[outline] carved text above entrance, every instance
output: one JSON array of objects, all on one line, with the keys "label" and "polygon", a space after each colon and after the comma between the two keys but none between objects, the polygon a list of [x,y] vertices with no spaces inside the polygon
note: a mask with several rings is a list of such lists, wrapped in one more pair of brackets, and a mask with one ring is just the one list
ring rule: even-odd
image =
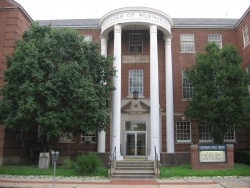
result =
[{"label": "carved text above entrance", "polygon": [[138,55],[134,56],[130,55],[123,55],[122,58],[122,63],[149,63],[149,56],[145,55]]}]

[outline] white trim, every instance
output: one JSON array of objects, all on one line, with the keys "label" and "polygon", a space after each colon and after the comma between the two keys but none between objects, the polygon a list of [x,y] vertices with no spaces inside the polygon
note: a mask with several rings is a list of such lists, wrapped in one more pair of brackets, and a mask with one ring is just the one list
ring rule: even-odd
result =
[{"label": "white trim", "polygon": [[112,30],[114,26],[118,24],[129,25],[132,23],[140,23],[143,25],[153,24],[158,26],[159,29],[165,34],[170,34],[173,23],[172,19],[166,14],[163,12],[155,9],[143,7],[125,7],[127,8],[122,8],[114,10],[110,12],[109,12],[102,17],[99,22],[99,26],[101,29],[101,34],[104,36],[108,35],[108,33]]}]

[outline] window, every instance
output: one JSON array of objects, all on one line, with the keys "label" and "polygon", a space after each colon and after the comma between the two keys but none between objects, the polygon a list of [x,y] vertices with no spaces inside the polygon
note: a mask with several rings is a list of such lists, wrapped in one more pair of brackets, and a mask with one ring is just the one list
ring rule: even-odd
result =
[{"label": "window", "polygon": [[90,132],[87,134],[81,134],[81,142],[88,142],[86,143],[92,142],[96,142],[96,133],[94,132]]},{"label": "window", "polygon": [[84,34],[84,41],[87,42],[92,42],[92,35],[90,34]]},{"label": "window", "polygon": [[130,33],[129,36],[129,46],[130,52],[142,52],[143,50],[143,37],[142,33]]},{"label": "window", "polygon": [[182,34],[180,35],[181,45],[181,52],[195,52],[194,39],[194,35],[192,34]]},{"label": "window", "polygon": [[209,34],[208,37],[208,41],[210,42],[214,41],[212,42],[216,42],[216,43],[219,47],[220,49],[222,46],[222,42],[221,35],[219,34]]},{"label": "window", "polygon": [[191,142],[191,122],[187,121],[179,121],[181,122],[177,122],[176,127],[176,134],[177,142]]},{"label": "window", "polygon": [[59,138],[58,142],[61,143],[73,143],[74,142],[73,139],[73,134],[70,132],[66,132],[68,133],[63,133]]},{"label": "window", "polygon": [[199,141],[202,142],[212,142],[212,127],[205,124],[207,123],[203,122],[199,122]]},{"label": "window", "polygon": [[227,142],[235,142],[236,141],[235,132],[233,129],[229,129],[229,131],[228,129],[224,136],[224,141]]},{"label": "window", "polygon": [[192,98],[193,94],[193,88],[192,84],[188,81],[187,73],[184,69],[182,72],[182,91],[183,97],[184,99],[188,99]]},{"label": "window", "polygon": [[134,90],[139,92],[139,95],[143,95],[143,70],[139,70],[135,69],[137,70],[129,70],[129,95],[133,95]]},{"label": "window", "polygon": [[246,47],[249,43],[249,38],[248,27],[249,26],[245,25],[242,30],[243,36],[244,47]]},{"label": "window", "polygon": [[[249,63],[246,67],[246,71],[249,75],[250,73],[250,65]],[[248,90],[250,93],[250,85],[248,85]]]}]

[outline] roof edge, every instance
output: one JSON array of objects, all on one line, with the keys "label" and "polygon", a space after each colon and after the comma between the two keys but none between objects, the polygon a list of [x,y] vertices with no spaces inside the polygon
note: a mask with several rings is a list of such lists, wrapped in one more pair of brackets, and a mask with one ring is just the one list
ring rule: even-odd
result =
[{"label": "roof edge", "polygon": [[236,23],[235,27],[237,30],[238,27],[243,21],[246,17],[248,13],[249,15],[250,11],[250,5],[247,10],[245,12],[241,17],[237,23]]},{"label": "roof edge", "polygon": [[33,22],[33,20],[26,10],[22,7],[22,5],[13,0],[7,0],[9,3],[13,5],[13,7],[0,7],[2,9],[20,9],[24,15],[28,18],[29,21]]},{"label": "roof edge", "polygon": [[176,29],[174,28],[183,29],[190,29],[188,28],[192,29],[194,28],[197,29],[235,29],[235,26],[228,26],[212,25],[175,25],[171,28]]}]

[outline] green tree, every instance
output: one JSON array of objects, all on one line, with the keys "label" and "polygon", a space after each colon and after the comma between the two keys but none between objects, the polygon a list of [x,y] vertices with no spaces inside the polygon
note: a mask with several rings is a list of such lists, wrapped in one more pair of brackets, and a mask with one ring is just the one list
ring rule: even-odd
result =
[{"label": "green tree", "polygon": [[78,34],[77,31],[66,28],[53,28],[49,26],[40,26],[35,22],[23,35],[23,39],[17,42],[17,48],[15,49],[13,57],[7,57],[7,68],[4,72],[4,78],[5,84],[2,89],[2,98],[0,102],[0,121],[8,128],[27,131],[34,129],[39,129],[40,136],[43,142],[44,150],[48,150],[51,142],[59,137],[61,133],[72,132],[75,134],[85,132],[105,129],[109,124],[109,117],[108,113],[111,103],[109,95],[110,91],[114,89],[110,79],[116,72],[110,67],[111,57],[106,58],[99,53],[97,43],[83,42],[84,37]]},{"label": "green tree", "polygon": [[226,130],[236,130],[247,125],[246,120],[249,114],[250,106],[248,86],[249,84],[249,75],[242,69],[241,65],[242,59],[236,49],[232,45],[228,44],[220,48],[214,43],[208,43],[204,53],[198,53],[196,57],[196,63],[191,68],[187,69],[188,78],[192,85],[194,90],[192,99],[188,101],[188,105],[184,114],[196,120],[202,122],[206,122],[207,125],[212,127],[212,135],[215,143],[223,143]]}]

